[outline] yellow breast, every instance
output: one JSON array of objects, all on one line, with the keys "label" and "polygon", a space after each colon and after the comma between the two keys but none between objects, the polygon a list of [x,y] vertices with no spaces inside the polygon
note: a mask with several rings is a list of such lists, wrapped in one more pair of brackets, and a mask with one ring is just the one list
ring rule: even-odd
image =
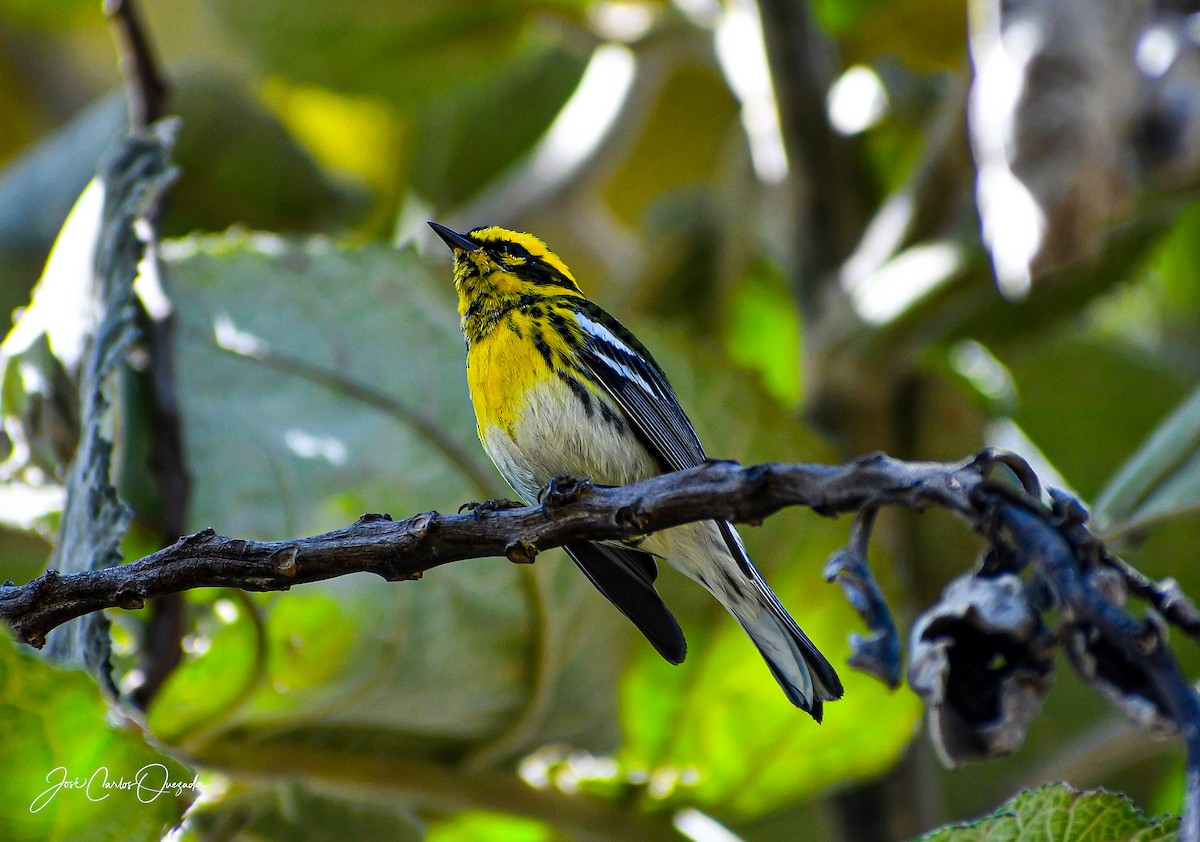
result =
[{"label": "yellow breast", "polygon": [[470,344],[467,355],[468,384],[480,434],[492,427],[498,427],[511,437],[516,438],[516,425],[526,405],[529,392],[540,383],[557,380],[554,367],[563,367],[571,352],[563,340],[554,330],[546,330],[543,320],[531,318],[527,313],[514,310],[506,314],[490,332]]}]

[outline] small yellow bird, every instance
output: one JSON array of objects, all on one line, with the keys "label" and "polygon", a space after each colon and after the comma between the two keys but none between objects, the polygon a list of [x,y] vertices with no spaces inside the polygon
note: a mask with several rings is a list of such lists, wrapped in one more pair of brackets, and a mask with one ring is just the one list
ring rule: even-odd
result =
[{"label": "small yellow bird", "polygon": [[[454,278],[467,348],[468,383],[482,445],[504,478],[527,503],[536,504],[540,490],[559,473],[590,478],[600,485],[623,485],[704,463],[706,457],[698,437],[660,367],[639,341],[614,318],[584,296],[567,266],[536,237],[496,227],[483,227],[461,234],[434,222],[428,223],[454,252]],[[729,522],[709,521],[680,526],[649,535],[637,545],[583,542],[564,549],[593,584],[638,627],[661,655],[674,665],[683,661],[687,647],[680,627],[655,590],[657,556],[704,587],[732,614],[753,641],[790,701],[820,721],[824,702],[840,698],[844,690],[834,669],[787,613],[751,561],[736,530]]]}]

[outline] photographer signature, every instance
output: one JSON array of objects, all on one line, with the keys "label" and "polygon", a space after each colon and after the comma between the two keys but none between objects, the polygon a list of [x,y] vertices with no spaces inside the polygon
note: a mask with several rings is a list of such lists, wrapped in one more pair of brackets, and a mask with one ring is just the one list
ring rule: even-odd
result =
[{"label": "photographer signature", "polygon": [[177,797],[186,789],[198,789],[198,776],[189,781],[171,781],[168,767],[159,763],[151,763],[139,769],[132,779],[122,777],[113,780],[106,765],[99,767],[87,777],[69,777],[66,766],[60,766],[48,772],[46,779],[50,786],[38,795],[30,805],[30,813],[37,813],[43,809],[63,790],[81,791],[90,801],[97,802],[105,800],[115,791],[133,792],[141,803],[150,804],[165,793],[172,792]]}]

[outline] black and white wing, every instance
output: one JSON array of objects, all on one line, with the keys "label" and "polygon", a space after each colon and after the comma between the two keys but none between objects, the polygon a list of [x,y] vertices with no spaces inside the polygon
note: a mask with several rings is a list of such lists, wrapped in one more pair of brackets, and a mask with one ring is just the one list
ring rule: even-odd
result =
[{"label": "black and white wing", "polygon": [[659,462],[664,471],[682,470],[702,463],[706,457],[694,428],[681,407],[665,375],[650,354],[632,334],[599,307],[586,301],[575,307],[577,320],[584,333],[585,346],[581,354],[581,361],[595,380],[600,383],[633,423],[635,432]]},{"label": "black and white wing", "polygon": [[[680,405],[665,375],[647,349],[626,329],[598,306],[583,300],[575,308],[577,320],[584,332],[586,341],[581,360],[595,380],[601,384],[630,420],[636,433],[665,471],[682,470],[704,463],[706,457],[694,427]],[[726,545],[741,570],[751,579],[760,578],[729,522],[718,521],[718,527]]]}]

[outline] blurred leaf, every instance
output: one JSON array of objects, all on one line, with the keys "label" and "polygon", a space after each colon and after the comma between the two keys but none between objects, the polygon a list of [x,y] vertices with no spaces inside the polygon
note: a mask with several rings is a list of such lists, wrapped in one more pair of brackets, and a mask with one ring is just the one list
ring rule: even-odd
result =
[{"label": "blurred leaf", "polygon": [[335,226],[353,217],[359,199],[328,178],[275,117],[260,103],[249,96],[235,79],[219,74],[186,74],[173,83],[171,109],[185,118],[176,154],[184,175],[174,189],[161,229],[166,237],[197,230],[221,230],[233,224],[284,231],[312,231]]},{"label": "blurred leaf", "polygon": [[87,108],[65,125],[8,163],[0,173],[0,259],[8,260],[18,256],[27,256],[39,263],[43,262],[65,219],[81,193],[95,174],[96,166],[102,154],[125,129],[126,109],[122,96],[114,94]]},{"label": "blurred leaf", "polygon": [[[173,190],[164,224],[165,231],[183,233],[199,228],[219,231],[233,224],[284,230],[313,230],[347,217],[352,206],[343,189],[333,184],[290,136],[277,118],[244,93],[239,83],[223,74],[185,74],[172,80],[171,110],[184,118],[176,153],[183,175]],[[42,262],[72,206],[91,178],[102,153],[125,131],[126,109],[123,92],[115,92],[88,108],[0,170],[0,267]]]},{"label": "blurred leaf", "polygon": [[48,3],[43,0],[0,0],[0,17],[18,25],[37,29],[60,30],[96,23],[101,17],[100,10],[96,3],[91,0],[58,0]]},{"label": "blurred leaf", "polygon": [[716,68],[692,62],[677,62],[658,86],[653,104],[641,125],[637,137],[604,189],[604,199],[613,213],[630,227],[639,228],[650,206],[671,191],[710,183],[723,162],[722,154],[732,139],[743,140],[738,123],[739,105]]},{"label": "blurred leaf", "polygon": [[1153,522],[1200,511],[1200,391],[1197,391],[1154,430],[1137,451],[1128,459],[1098,496],[1094,514],[1106,532],[1125,532]]},{"label": "blurred leaf", "polygon": [[30,533],[0,529],[0,581],[26,582],[35,578],[44,572],[51,548],[49,543],[42,537]]},{"label": "blurred leaf", "polygon": [[552,842],[559,838],[549,826],[537,821],[495,813],[479,812],[464,812],[455,817],[431,823],[424,842]]},{"label": "blurred leaf", "polygon": [[1177,839],[1178,819],[1147,819],[1125,796],[1101,791],[1077,791],[1064,784],[1051,784],[1019,795],[991,816],[968,824],[938,830],[921,838],[922,842],[1115,842],[1164,842]]},{"label": "blurred leaf", "polygon": [[726,321],[726,346],[732,359],[742,365],[757,370],[767,391],[784,405],[792,409],[799,405],[802,392],[800,319],[785,276],[778,266],[764,259],[752,263],[730,296]]},{"label": "blurred leaf", "polygon": [[[145,786],[158,788],[163,777],[175,784],[191,782],[194,776],[181,765],[149,747],[137,727],[127,722],[120,728],[109,723],[107,707],[94,680],[81,671],[56,668],[15,647],[7,635],[0,635],[0,767],[0,823],[9,842],[91,839],[156,840],[178,821],[193,794],[187,787],[169,790],[155,798],[153,790],[113,789],[119,781],[132,781],[145,769]],[[79,786],[63,787],[51,796],[43,793],[63,777]],[[30,809],[39,797],[47,803],[37,812]],[[113,786],[104,788],[105,779]]]},{"label": "blurred leaf", "polygon": [[463,89],[490,82],[498,69],[521,52],[534,17],[547,12],[576,19],[587,5],[586,0],[443,0],[437,3],[409,0],[381,3],[370,0],[350,0],[339,5],[338,27],[329,26],[328,5],[317,0],[262,0],[253,4],[232,0],[213,0],[211,7],[225,27],[249,48],[260,68],[293,81],[328,87],[353,94],[380,95],[398,104],[429,104],[455,95]]},{"label": "blurred leaf", "polygon": [[527,150],[541,137],[574,91],[586,67],[586,58],[553,45],[534,45],[515,60],[498,66],[484,81],[452,96],[432,102],[414,112],[412,180],[423,197],[440,207],[452,207],[465,201]]},{"label": "blurred leaf", "polygon": [[[431,273],[411,252],[379,248],[344,251],[318,240],[305,243],[251,235],[188,240],[165,249],[179,317],[177,360],[189,464],[205,466],[194,478],[192,520],[230,535],[279,538],[314,533],[351,521],[364,511],[394,511],[398,517],[504,493],[475,440],[448,261]],[[263,601],[269,656],[252,692],[236,710],[226,712],[227,688],[212,692],[213,677],[227,670],[240,678],[253,660],[252,641],[218,639],[178,671],[149,714],[156,732],[172,738],[188,733],[189,744],[269,738],[276,746],[316,744],[441,762],[479,751],[492,764],[552,741],[609,749],[615,740],[615,682],[629,640],[628,625],[559,554],[547,554],[532,569],[493,559],[451,565],[415,583],[389,584],[368,576],[349,577]]]},{"label": "blurred leaf", "polygon": [[[912,737],[921,711],[917,698],[906,689],[896,693],[846,666],[848,633],[862,625],[835,587],[823,584],[822,567],[832,553],[844,545],[848,527],[802,510],[775,515],[760,529],[741,529],[751,554],[782,601],[836,667],[847,689],[843,700],[828,704],[820,726],[789,704],[744,632],[716,603],[696,588],[669,592],[667,601],[679,616],[689,643],[688,659],[672,668],[645,647],[636,648],[622,686],[622,714],[626,739],[620,756],[625,769],[648,771],[652,795],[698,804],[719,814],[759,814],[829,786],[869,777],[891,766]],[[658,336],[641,329],[638,333],[660,360],[695,422],[710,456],[751,462],[762,460],[832,461],[832,454],[805,431],[796,418],[743,376],[711,376],[728,365],[678,335]],[[894,598],[897,585],[881,563],[885,587]],[[659,581],[664,588],[678,576],[663,573]]]},{"label": "blurred leaf", "polygon": [[1019,349],[1001,349],[996,352],[1011,371],[1017,390],[1019,403],[1013,418],[1085,499],[1092,499],[1117,467],[1124,454],[1129,454],[1184,393],[1185,387],[1177,371],[1167,361],[1145,349],[1110,337],[1080,336],[1068,333],[1047,340],[1027,343]]},{"label": "blurred leaf", "polygon": [[966,4],[951,0],[819,0],[814,4],[816,17],[841,42],[842,54],[847,63],[868,62],[880,56],[894,55],[914,70],[925,72],[943,70],[960,71],[965,60]]},{"label": "blurred leaf", "polygon": [[255,623],[231,600],[225,598],[216,611],[207,611],[192,630],[190,638],[184,641],[185,651],[184,662],[171,675],[156,696],[147,716],[148,729],[163,741],[177,743],[236,712],[240,703],[263,681],[262,664],[258,663],[258,649],[262,644]]},{"label": "blurred leaf", "polygon": [[[1142,271],[1143,283],[1132,289],[1145,295],[1147,306],[1153,308],[1155,322],[1182,330],[1189,339],[1194,336],[1194,327],[1200,315],[1200,273],[1195,272],[1200,263],[1200,202],[1193,202],[1176,214],[1169,231],[1149,257]],[[1130,320],[1128,307],[1118,304],[1109,315],[1114,328],[1123,327],[1128,330],[1145,329],[1144,320]]]},{"label": "blurred leaf", "polygon": [[230,839],[252,839],[256,842],[347,842],[351,840],[388,840],[392,842],[419,842],[423,837],[420,822],[400,806],[334,797],[312,792],[298,782],[267,790],[233,789],[216,798],[196,805],[187,814],[183,832],[172,838],[173,842],[219,842]]},{"label": "blurred leaf", "polygon": [[401,160],[406,146],[405,131],[400,115],[381,98],[368,96],[356,97],[336,93],[320,87],[289,84],[276,76],[264,85],[262,97],[295,136],[326,170],[367,185],[376,196],[375,209],[371,219],[363,226],[369,230],[386,229],[388,233],[394,224],[395,208],[401,189]]},{"label": "blurred leaf", "polygon": [[[248,4],[219,0],[214,4],[231,33],[245,41],[278,84],[298,83],[297,88],[334,90],[354,97],[378,98],[392,107],[403,130],[403,145],[392,140],[380,150],[380,161],[397,163],[387,175],[394,181],[404,173],[424,199],[440,207],[458,205],[534,146],[576,88],[596,39],[578,20],[587,4],[584,0],[485,0],[451,0],[434,4],[406,0],[387,4],[358,0],[343,5],[342,26],[329,28],[326,7],[318,2]],[[348,136],[339,123],[325,125],[321,137]],[[373,159],[377,146],[360,143],[361,154]],[[306,135],[312,138],[314,125],[306,122]]]}]

